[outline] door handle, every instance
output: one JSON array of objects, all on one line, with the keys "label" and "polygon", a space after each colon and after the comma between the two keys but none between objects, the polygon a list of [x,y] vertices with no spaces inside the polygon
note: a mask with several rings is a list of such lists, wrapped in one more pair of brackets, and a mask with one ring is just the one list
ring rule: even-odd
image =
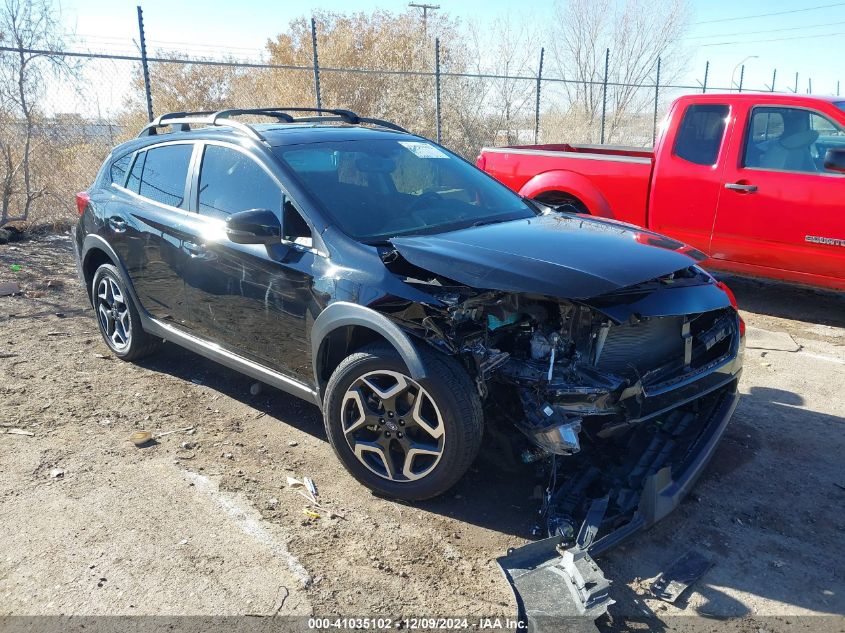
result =
[{"label": "door handle", "polygon": [[118,216],[113,216],[108,219],[108,223],[113,232],[122,233],[126,231],[126,221]]},{"label": "door handle", "polygon": [[723,186],[727,189],[747,193],[752,193],[757,191],[758,187],[755,185],[750,184],[734,183],[727,183]]}]

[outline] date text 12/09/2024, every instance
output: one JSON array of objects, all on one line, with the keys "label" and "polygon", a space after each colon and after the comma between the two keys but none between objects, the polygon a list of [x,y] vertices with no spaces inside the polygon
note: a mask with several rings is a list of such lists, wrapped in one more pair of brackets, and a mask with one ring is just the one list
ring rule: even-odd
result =
[{"label": "date text 12/09/2024", "polygon": [[395,618],[339,617],[341,618],[308,618],[308,628],[312,630],[346,629],[367,630],[457,630],[473,628],[479,630],[502,630],[509,631],[526,629],[526,623],[521,620],[497,617],[469,619],[462,618],[415,617]]}]

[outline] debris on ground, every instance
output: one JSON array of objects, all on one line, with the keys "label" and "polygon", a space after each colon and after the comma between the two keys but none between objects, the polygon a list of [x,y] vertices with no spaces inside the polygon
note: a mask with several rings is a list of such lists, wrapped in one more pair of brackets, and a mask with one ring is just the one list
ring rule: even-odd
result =
[{"label": "debris on ground", "polygon": [[691,585],[707,572],[715,562],[692,549],[682,556],[657,578],[650,588],[652,594],[659,599],[672,603]]},{"label": "debris on ground", "polygon": [[61,478],[64,476],[65,472],[63,469],[59,468],[54,468],[50,470],[49,474],[51,478],[56,479]]},{"label": "debris on ground", "polygon": [[20,287],[18,283],[14,282],[2,282],[0,285],[0,297],[14,295],[20,293]]},{"label": "debris on ground", "polygon": [[288,446],[290,447],[294,447],[298,445],[298,442],[294,440],[292,440],[288,442]]},{"label": "debris on ground", "polygon": [[35,435],[33,432],[18,428],[11,428],[6,431],[7,434],[26,436],[31,437]]},{"label": "debris on ground", "polygon": [[152,440],[152,433],[148,431],[136,431],[131,434],[129,440],[137,446],[144,446]]},{"label": "debris on ground", "polygon": [[179,433],[187,433],[193,430],[195,427],[191,426],[189,427],[181,428],[163,432],[156,434],[156,439],[160,438],[174,434]]},{"label": "debris on ground", "polygon": [[[320,503],[316,486],[312,479],[306,476],[302,480],[289,476],[287,476],[287,487],[296,492],[305,498],[313,508],[320,510],[330,518],[335,518],[346,519],[343,515],[325,507]],[[321,516],[307,508],[303,511],[310,516],[309,512],[315,515],[311,518],[318,518]]]}]

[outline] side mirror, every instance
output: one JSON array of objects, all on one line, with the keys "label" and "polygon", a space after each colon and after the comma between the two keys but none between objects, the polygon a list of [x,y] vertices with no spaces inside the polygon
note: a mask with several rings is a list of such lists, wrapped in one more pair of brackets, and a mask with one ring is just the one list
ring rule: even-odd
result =
[{"label": "side mirror", "polygon": [[841,173],[845,173],[845,148],[832,148],[827,150],[824,162],[824,169]]},{"label": "side mirror", "polygon": [[232,214],[227,220],[225,230],[230,241],[240,244],[271,244],[280,242],[282,229],[280,220],[275,213],[267,209],[251,209]]}]

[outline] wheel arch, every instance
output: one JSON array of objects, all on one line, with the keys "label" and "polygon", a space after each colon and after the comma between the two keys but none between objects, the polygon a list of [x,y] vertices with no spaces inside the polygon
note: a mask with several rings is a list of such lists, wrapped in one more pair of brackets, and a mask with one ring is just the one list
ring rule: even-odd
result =
[{"label": "wheel arch", "polygon": [[518,193],[523,196],[532,199],[555,194],[570,197],[582,203],[589,214],[609,218],[615,218],[607,200],[598,188],[584,175],[565,170],[552,170],[536,175],[524,184]]},{"label": "wheel arch", "polygon": [[128,291],[139,310],[139,314],[143,312],[141,305],[138,299],[128,273],[119,256],[105,239],[97,235],[89,234],[84,240],[80,255],[81,269],[89,302],[92,302],[91,287],[96,270],[103,264],[112,264],[117,268]]},{"label": "wheel arch", "polygon": [[355,350],[371,342],[383,340],[394,348],[401,357],[413,379],[418,380],[426,377],[425,365],[411,337],[385,315],[365,306],[348,302],[339,301],[331,304],[323,310],[315,320],[311,332],[312,359],[316,388],[321,401],[330,375],[343,359]]}]

